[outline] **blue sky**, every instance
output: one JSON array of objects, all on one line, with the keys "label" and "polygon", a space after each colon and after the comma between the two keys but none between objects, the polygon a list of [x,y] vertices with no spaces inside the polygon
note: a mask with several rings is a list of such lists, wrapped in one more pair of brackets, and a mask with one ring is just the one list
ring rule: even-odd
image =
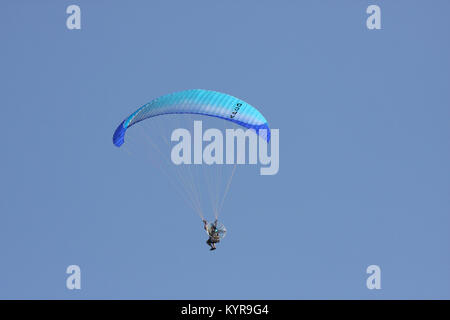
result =
[{"label": "blue sky", "polygon": [[[450,64],[449,1],[368,1],[187,1],[78,1],[2,1],[0,5],[0,77],[3,136],[0,163],[0,298],[57,299],[131,298],[144,299],[385,299],[450,298],[450,147]],[[280,172],[275,176],[260,176],[256,170],[244,169],[236,174],[221,217],[230,232],[215,252],[208,252],[200,218],[178,197],[159,170],[113,146],[111,139],[115,127],[134,109],[160,95],[190,88],[204,88],[233,94],[258,108],[273,127],[280,130]],[[66,268],[73,263],[82,267],[82,290],[66,290]],[[72,3],[81,6],[82,30],[67,30],[65,8]],[[377,3],[382,9],[382,30],[366,29],[366,7]],[[366,289],[366,267],[373,264],[381,266],[382,290]]]}]

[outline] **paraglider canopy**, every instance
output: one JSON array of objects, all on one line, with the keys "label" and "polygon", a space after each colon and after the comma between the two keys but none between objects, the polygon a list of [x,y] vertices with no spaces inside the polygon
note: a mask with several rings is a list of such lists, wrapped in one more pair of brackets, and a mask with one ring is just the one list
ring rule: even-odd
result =
[{"label": "paraglider canopy", "polygon": [[159,97],[144,105],[122,121],[115,131],[113,137],[113,142],[118,148],[123,144],[126,130],[133,125],[139,122],[149,118],[167,114],[196,114],[209,116],[219,118],[233,122],[241,126],[251,129],[268,141],[270,140],[270,130],[266,120],[262,114],[255,108],[249,104],[237,98],[227,94],[214,91],[199,89],[193,89],[174,93]]}]

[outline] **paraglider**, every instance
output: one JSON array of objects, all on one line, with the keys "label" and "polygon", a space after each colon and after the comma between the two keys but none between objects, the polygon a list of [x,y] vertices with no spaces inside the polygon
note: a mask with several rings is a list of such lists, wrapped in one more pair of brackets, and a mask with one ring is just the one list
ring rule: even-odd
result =
[{"label": "paraglider", "polygon": [[259,134],[262,133],[269,142],[270,138],[270,130],[266,120],[259,111],[242,100],[226,94],[218,92],[200,89],[194,89],[174,93],[162,96],[144,105],[129,116],[117,127],[113,137],[113,143],[119,148],[124,142],[124,138],[126,130],[133,125],[139,122],[149,118],[167,114],[197,114],[221,118],[235,123],[246,128],[253,129]]},{"label": "paraglider", "polygon": [[[168,94],[157,98],[143,105],[121,122],[113,134],[113,144],[119,148],[125,143],[125,134],[129,128],[144,120],[165,115],[197,115],[226,120],[245,128],[252,130],[265,141],[269,142],[271,134],[267,121],[259,111],[244,101],[230,95],[214,91],[199,89],[194,89]],[[204,228],[209,236],[207,243],[211,250],[216,250],[216,245],[226,235],[226,229],[218,220],[218,216],[231,183],[236,167],[235,162],[231,174],[224,184],[226,187],[221,197],[219,188],[204,187],[208,182],[208,177],[202,182],[192,174],[191,166],[187,165],[186,174],[181,174],[179,162],[174,164],[176,176],[174,184],[176,189],[181,189],[184,198],[190,203],[192,208],[198,213],[204,224]],[[206,188],[212,198],[211,202],[215,219],[213,223],[209,223],[204,219],[203,210],[200,199],[202,195],[201,187]],[[226,178],[223,167],[225,163],[218,166],[220,172],[209,180],[218,183]],[[196,167],[206,172],[208,167],[212,167],[210,163]],[[160,153],[160,148],[155,148]]]},{"label": "paraglider", "polygon": [[209,222],[203,219],[203,227],[208,235],[208,240],[206,240],[206,244],[210,246],[210,250],[216,250],[216,243],[217,243],[221,242],[219,241],[224,238],[226,233],[227,233],[227,229],[225,229],[225,226],[217,221],[217,219],[213,222]]},{"label": "paraglider", "polygon": [[209,237],[207,241],[206,242],[210,247],[211,251],[216,249],[216,243],[217,243],[221,242],[219,241],[224,238],[226,233],[226,229],[223,225],[219,223],[217,219],[212,223],[208,223],[208,221],[203,219],[204,227],[204,228],[207,233]]}]

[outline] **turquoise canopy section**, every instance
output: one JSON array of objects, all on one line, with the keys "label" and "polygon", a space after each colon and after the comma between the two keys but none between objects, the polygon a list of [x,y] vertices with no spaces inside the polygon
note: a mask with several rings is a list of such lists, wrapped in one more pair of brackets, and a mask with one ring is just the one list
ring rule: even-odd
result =
[{"label": "turquoise canopy section", "polygon": [[268,141],[270,140],[270,130],[267,121],[260,112],[249,104],[237,98],[227,94],[208,90],[198,89],[193,89],[169,94],[160,97],[142,106],[123,121],[117,128],[113,136],[113,143],[119,148],[124,142],[124,138],[126,130],[133,125],[139,122],[152,117],[168,114],[197,114],[215,117],[227,120],[235,123],[246,128],[254,129],[256,133]]}]

